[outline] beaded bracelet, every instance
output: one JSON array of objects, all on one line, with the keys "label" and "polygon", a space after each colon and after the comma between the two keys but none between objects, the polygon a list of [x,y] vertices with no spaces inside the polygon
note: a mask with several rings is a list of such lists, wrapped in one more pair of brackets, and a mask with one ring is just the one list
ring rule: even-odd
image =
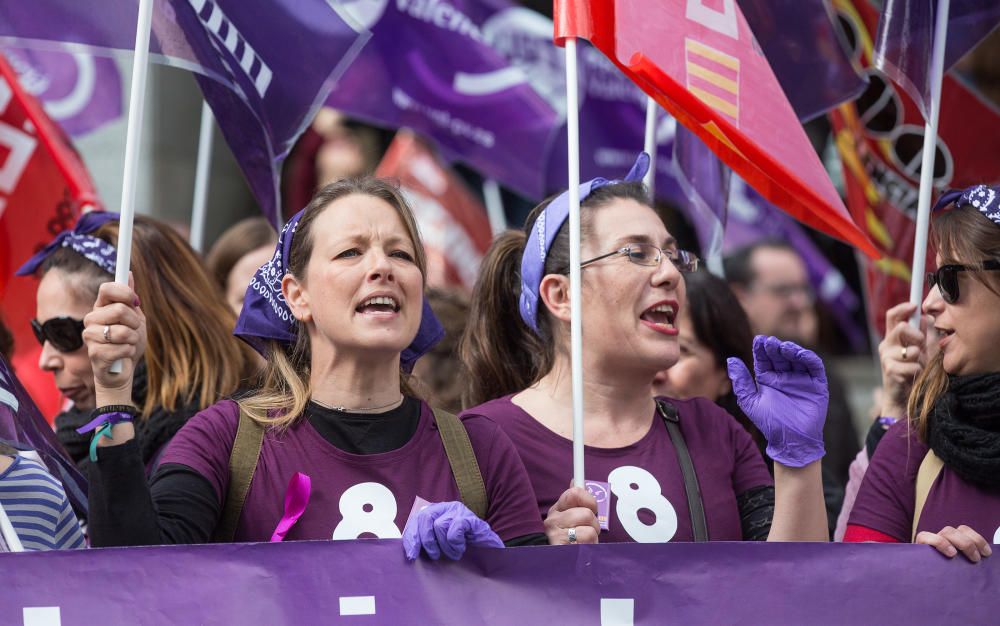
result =
[{"label": "beaded bracelet", "polygon": [[132,421],[137,413],[136,408],[126,405],[110,405],[93,410],[91,415],[96,417],[86,424],[75,431],[81,434],[96,431],[90,444],[89,455],[91,462],[97,462],[97,455],[96,450],[98,441],[102,437],[112,438],[111,430],[114,424]]}]

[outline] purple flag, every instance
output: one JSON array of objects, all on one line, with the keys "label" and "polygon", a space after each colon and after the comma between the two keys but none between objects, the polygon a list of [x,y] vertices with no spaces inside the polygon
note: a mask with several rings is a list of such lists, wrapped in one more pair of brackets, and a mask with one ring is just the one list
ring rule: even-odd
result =
[{"label": "purple flag", "polygon": [[673,153],[677,179],[688,200],[685,211],[695,228],[704,255],[712,271],[718,273],[721,269],[721,258],[724,235],[727,221],[731,171],[693,132],[681,127],[676,134]]},{"label": "purple flag", "polygon": [[122,113],[122,82],[116,63],[113,59],[80,52],[30,49],[4,46],[2,52],[19,76],[19,80],[26,91],[41,101],[47,114],[70,135],[76,137],[84,135],[118,119]]},{"label": "purple flag", "polygon": [[823,114],[841,103],[856,99],[867,86],[845,51],[846,47],[834,25],[833,17],[826,0],[739,0],[740,8],[798,118],[804,122]]},{"label": "purple flag", "polygon": [[5,359],[0,355],[0,441],[20,450],[34,450],[39,455],[49,471],[61,482],[74,509],[81,515],[87,515],[87,482],[63,450],[50,426],[41,415],[31,398],[14,374]]},{"label": "purple flag", "polygon": [[0,554],[0,566],[6,574],[0,589],[0,623],[18,625],[106,626],[200,624],[335,624],[355,625],[477,624],[524,626],[539,624],[593,626],[765,623],[777,626],[808,624],[991,624],[1000,612],[1000,596],[992,591],[1000,572],[1000,558],[987,558],[976,564],[943,558],[927,545],[728,542],[551,546],[498,549],[470,548],[460,561],[405,561],[400,540],[355,540],[140,547]]},{"label": "purple flag", "polygon": [[[873,65],[905,90],[918,105],[926,119],[930,103],[930,67],[938,0],[884,0],[872,57]],[[1000,3],[996,0],[950,0],[944,63],[945,72],[981,41],[1000,24]]]},{"label": "purple flag", "polygon": [[[584,40],[578,43],[578,70],[580,85],[580,178],[585,181],[599,176],[614,177],[626,172],[644,146],[646,96],[601,53]],[[565,77],[565,51],[553,44],[553,21],[534,11],[497,0],[492,0],[495,11],[483,24],[483,34],[486,41],[509,62],[527,75],[532,86],[559,115],[558,130],[550,145],[545,186],[546,194],[565,189],[568,183]],[[656,135],[657,149],[655,190],[657,197],[680,203],[684,197],[673,175],[672,148],[676,122],[661,110]]]},{"label": "purple flag", "polygon": [[374,0],[345,3],[356,19],[373,33],[371,41],[331,94],[326,104],[370,123],[394,128],[409,127],[433,141],[447,160],[460,161],[528,197],[539,198],[545,191],[545,157],[557,120],[555,112],[530,87],[524,72],[510,64],[485,43],[486,22],[496,10],[497,3],[480,0],[455,0],[440,2]]},{"label": "purple flag", "polygon": [[723,245],[724,252],[729,252],[764,239],[775,238],[788,242],[803,259],[814,291],[830,312],[847,339],[852,349],[858,351],[866,348],[865,334],[853,318],[861,302],[838,269],[826,258],[799,223],[772,205],[738,177],[733,177],[729,199],[729,208]]},{"label": "purple flag", "polygon": [[[195,71],[203,93],[253,192],[267,217],[277,224],[280,210],[278,183],[281,163],[334,84],[362,47],[369,34],[345,21],[334,7],[324,0],[165,0],[155,2],[150,47],[151,59]],[[133,49],[138,2],[115,0],[37,0],[30,3],[17,2],[0,5],[0,40],[22,46],[51,47],[53,42],[73,42],[96,52]]]}]

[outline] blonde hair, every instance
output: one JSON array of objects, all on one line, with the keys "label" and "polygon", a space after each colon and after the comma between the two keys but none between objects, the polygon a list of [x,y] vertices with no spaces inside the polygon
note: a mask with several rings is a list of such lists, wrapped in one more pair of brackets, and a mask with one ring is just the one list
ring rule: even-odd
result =
[{"label": "blonde hair", "polygon": [[[131,267],[137,292],[147,321],[147,345],[144,356],[148,376],[147,395],[142,410],[144,416],[150,415],[156,406],[172,412],[183,406],[196,405],[199,410],[206,408],[222,397],[233,394],[250,373],[253,362],[249,348],[231,334],[236,318],[197,255],[184,239],[168,225],[146,216],[136,215],[134,221]],[[103,225],[92,234],[114,245],[118,240],[119,223],[115,221]]]},{"label": "blonde hair", "polygon": [[[298,321],[297,338],[294,345],[288,346],[274,340],[267,342],[265,367],[260,376],[257,391],[237,401],[244,413],[259,423],[277,428],[286,428],[294,423],[303,412],[312,394],[310,381],[311,363],[310,341],[304,324]],[[397,187],[382,179],[371,177],[359,177],[339,181],[328,185],[319,190],[306,207],[296,227],[289,254],[287,272],[298,277],[304,276],[312,253],[314,242],[312,231],[313,222],[336,200],[353,195],[365,195],[383,200],[397,211],[414,246],[416,263],[423,278],[426,274],[426,256],[413,212]],[[413,395],[404,371],[400,370],[400,388],[406,394]]]},{"label": "blonde hair", "polygon": [[[960,263],[979,270],[983,270],[983,261],[990,259],[1000,259],[1000,227],[976,209],[968,206],[945,211],[937,216],[932,224],[931,239],[933,248],[938,251],[944,263]],[[907,410],[912,428],[916,429],[920,439],[926,442],[928,419],[937,401],[948,390],[949,378],[943,366],[943,355],[939,352],[921,372],[916,379],[907,404]],[[973,271],[968,274],[1000,297],[1000,285],[993,272]]]}]

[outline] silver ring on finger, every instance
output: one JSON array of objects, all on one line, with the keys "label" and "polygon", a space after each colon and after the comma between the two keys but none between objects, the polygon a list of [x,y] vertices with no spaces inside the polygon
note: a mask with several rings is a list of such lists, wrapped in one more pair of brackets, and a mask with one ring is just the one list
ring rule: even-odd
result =
[{"label": "silver ring on finger", "polygon": [[106,325],[103,330],[103,336],[105,343],[111,343],[110,334],[110,326]]},{"label": "silver ring on finger", "polygon": [[907,360],[908,352],[908,346],[904,345],[901,349],[901,358],[904,362],[905,361]]},{"label": "silver ring on finger", "polygon": [[575,527],[567,529],[568,539],[568,543],[573,544],[577,542],[577,537],[576,528]]}]

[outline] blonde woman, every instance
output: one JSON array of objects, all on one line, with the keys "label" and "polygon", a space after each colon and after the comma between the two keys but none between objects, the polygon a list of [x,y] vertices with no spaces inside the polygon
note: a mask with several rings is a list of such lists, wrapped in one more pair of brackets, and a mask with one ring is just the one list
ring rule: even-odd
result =
[{"label": "blonde woman", "polygon": [[[143,313],[128,287],[105,284],[84,331],[97,382],[97,405],[110,407],[111,437],[99,439],[97,470],[91,489],[91,529],[94,545],[192,543],[218,539],[250,541],[309,539],[403,538],[408,558],[416,558],[422,548],[433,559],[443,554],[457,559],[468,544],[493,546],[545,540],[526,473],[509,439],[489,419],[466,419],[463,423],[485,488],[479,517],[457,500],[464,496],[444,443],[443,416],[409,393],[404,371],[441,336],[439,327],[424,305],[424,254],[412,213],[396,188],[376,178],[339,181],[322,189],[282,230],[273,259],[253,276],[235,332],[264,354],[267,365],[257,389],[240,399],[222,401],[193,418],[166,450],[161,470],[146,487],[132,444],[132,424],[116,407],[129,401],[119,390],[142,343]],[[262,428],[248,490],[231,528],[233,474],[230,463],[239,429]],[[125,371],[118,377],[107,372],[114,360],[125,359]]]}]

